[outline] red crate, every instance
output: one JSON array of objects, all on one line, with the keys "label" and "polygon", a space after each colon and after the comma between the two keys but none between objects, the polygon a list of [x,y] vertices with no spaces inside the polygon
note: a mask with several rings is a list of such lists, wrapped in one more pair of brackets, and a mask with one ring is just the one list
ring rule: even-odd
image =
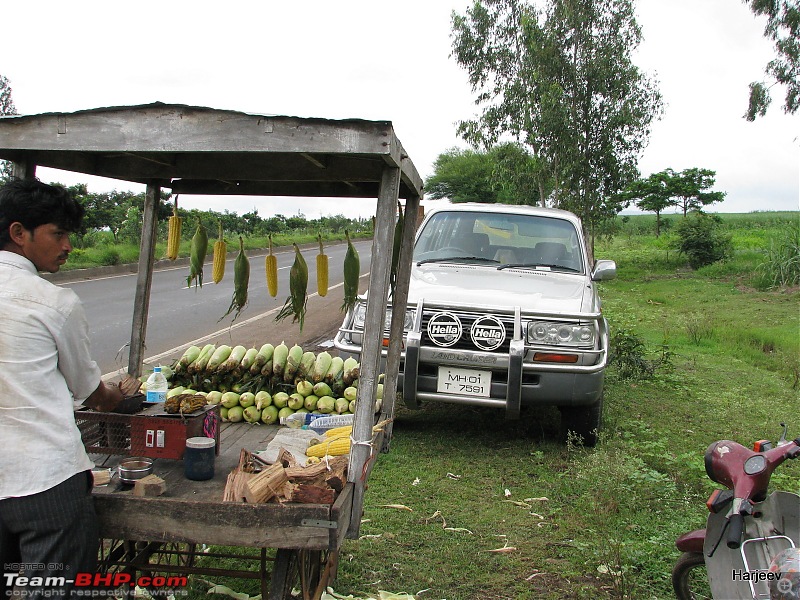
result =
[{"label": "red crate", "polygon": [[220,411],[218,405],[209,405],[196,414],[182,416],[178,414],[170,415],[163,412],[163,404],[158,404],[135,414],[124,414],[97,412],[85,408],[76,410],[74,414],[87,453],[94,454],[141,456],[156,458],[180,459],[184,456],[186,438],[194,437],[212,437],[216,439],[216,453],[219,454],[220,444]]}]

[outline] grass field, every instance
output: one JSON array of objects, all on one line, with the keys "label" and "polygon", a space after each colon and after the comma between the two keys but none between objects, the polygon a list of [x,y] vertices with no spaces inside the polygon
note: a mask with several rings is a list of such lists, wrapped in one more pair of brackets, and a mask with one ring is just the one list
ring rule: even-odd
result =
[{"label": "grass field", "polygon": [[[735,253],[731,260],[692,272],[670,246],[671,227],[659,238],[654,237],[654,217],[633,217],[620,224],[614,238],[597,245],[596,256],[618,261],[618,279],[601,285],[605,312],[616,340],[638,342],[608,370],[603,431],[596,449],[558,442],[558,412],[554,409],[527,411],[521,424],[508,424],[500,412],[433,404],[419,411],[398,410],[390,453],[380,456],[369,481],[360,538],[343,543],[335,591],[357,597],[377,597],[378,590],[412,593],[417,600],[582,599],[671,599],[670,570],[678,555],[673,542],[681,533],[705,525],[705,499],[714,486],[705,475],[702,455],[711,441],[728,438],[749,446],[757,439],[778,437],[780,421],[787,421],[791,438],[800,435],[800,320],[798,287],[759,288],[754,280],[784,228],[797,224],[798,212],[723,216],[724,225],[733,238]],[[800,464],[785,464],[773,478],[773,487],[800,492]],[[635,358],[653,369],[651,377],[623,377],[625,365]],[[243,581],[224,582],[241,593],[258,594],[256,584]]]}]

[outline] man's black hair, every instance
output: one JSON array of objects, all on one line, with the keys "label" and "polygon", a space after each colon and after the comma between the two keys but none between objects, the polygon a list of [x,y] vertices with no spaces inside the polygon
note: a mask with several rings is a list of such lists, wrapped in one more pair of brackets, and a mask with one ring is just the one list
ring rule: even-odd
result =
[{"label": "man's black hair", "polygon": [[44,224],[53,223],[68,232],[79,231],[85,211],[83,206],[62,186],[45,184],[35,179],[26,180],[12,179],[0,188],[0,250],[10,241],[9,227],[13,222],[20,222],[29,232]]}]

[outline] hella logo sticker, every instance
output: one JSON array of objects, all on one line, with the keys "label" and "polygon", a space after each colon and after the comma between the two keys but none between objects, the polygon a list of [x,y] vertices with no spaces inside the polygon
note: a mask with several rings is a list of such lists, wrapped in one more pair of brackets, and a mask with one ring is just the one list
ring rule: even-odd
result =
[{"label": "hella logo sticker", "polygon": [[502,322],[494,316],[485,316],[477,319],[473,322],[470,333],[473,344],[480,350],[489,351],[497,349],[504,342],[506,335],[506,331]]},{"label": "hella logo sticker", "polygon": [[454,345],[461,337],[463,331],[461,322],[457,316],[451,313],[436,313],[429,321],[427,327],[427,332],[430,339],[433,343],[441,347],[448,347]]}]

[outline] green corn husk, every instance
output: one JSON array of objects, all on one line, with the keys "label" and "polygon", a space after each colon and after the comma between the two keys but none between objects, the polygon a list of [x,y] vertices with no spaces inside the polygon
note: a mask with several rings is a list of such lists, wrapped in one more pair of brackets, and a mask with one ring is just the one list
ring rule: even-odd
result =
[{"label": "green corn husk", "polygon": [[342,376],[343,370],[343,366],[344,360],[340,357],[337,356],[332,359],[329,369],[324,378],[325,382],[332,386],[338,376]]},{"label": "green corn husk", "polygon": [[188,368],[199,356],[202,349],[197,346],[191,346],[186,349],[181,357],[178,361],[175,367],[176,373],[185,372]]},{"label": "green corn husk", "polygon": [[289,350],[288,346],[282,341],[279,345],[275,347],[273,355],[273,361],[272,372],[273,376],[282,378],[285,368]]},{"label": "green corn husk", "polygon": [[201,351],[201,352],[197,359],[189,366],[188,371],[192,375],[202,372],[216,349],[215,344],[206,344]]},{"label": "green corn husk", "polygon": [[317,355],[312,372],[312,382],[317,383],[322,382],[331,365],[332,359],[331,355],[326,350]]},{"label": "green corn husk", "polygon": [[291,315],[293,317],[291,322],[299,322],[301,332],[303,327],[307,303],[308,271],[306,263],[297,244],[293,243],[295,251],[295,260],[290,270],[289,282],[290,284],[290,294],[281,310],[277,314],[275,320],[279,321]]},{"label": "green corn husk", "polygon": [[269,343],[265,343],[259,350],[250,368],[251,375],[259,374],[266,363],[272,356],[275,347]]},{"label": "green corn husk", "polygon": [[192,282],[195,281],[195,288],[199,285],[201,288],[203,284],[203,267],[207,253],[208,245],[208,238],[206,229],[202,224],[198,217],[198,225],[195,233],[191,241],[190,264],[190,272],[187,278],[187,287],[190,287]]},{"label": "green corn husk", "polygon": [[218,372],[223,373],[231,372],[239,366],[247,351],[247,349],[242,345],[237,345],[232,350],[227,360],[222,364],[218,370]]},{"label": "green corn husk", "polygon": [[313,368],[316,358],[314,352],[308,351],[303,353],[299,367],[295,376],[295,384],[300,379],[307,379]]},{"label": "green corn husk", "polygon": [[233,348],[228,345],[220,345],[214,352],[207,364],[205,370],[211,372],[216,371],[222,363],[228,359]]},{"label": "green corn husk", "polygon": [[288,353],[286,365],[284,369],[283,380],[287,383],[293,382],[296,373],[300,365],[302,359],[303,351],[299,345],[295,344],[290,349]]},{"label": "green corn husk", "polygon": [[343,372],[344,370],[343,379],[345,386],[351,386],[355,380],[359,378],[359,363],[354,358],[350,357],[344,361]]},{"label": "green corn husk", "polygon": [[259,350],[254,347],[247,350],[239,365],[236,370],[243,373],[249,371],[254,362]]}]

